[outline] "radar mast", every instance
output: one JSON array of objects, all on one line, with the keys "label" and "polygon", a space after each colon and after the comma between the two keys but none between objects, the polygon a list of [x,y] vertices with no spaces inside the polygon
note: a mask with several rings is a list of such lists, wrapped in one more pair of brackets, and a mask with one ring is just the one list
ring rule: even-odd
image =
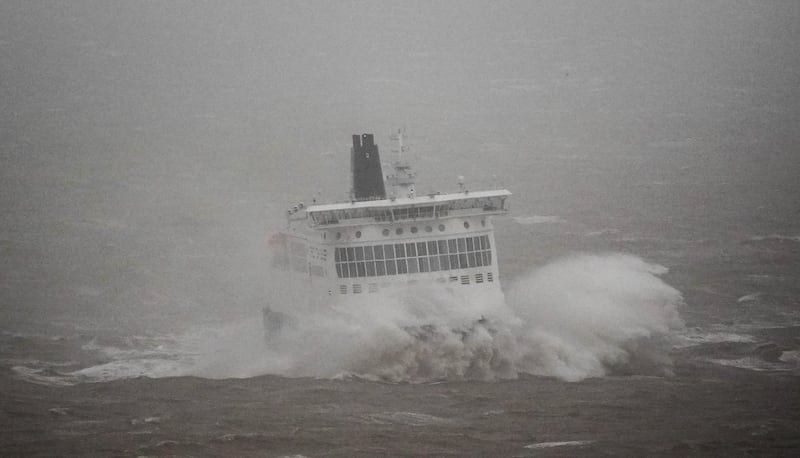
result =
[{"label": "radar mast", "polygon": [[408,147],[403,144],[403,139],[405,134],[404,129],[399,129],[389,137],[397,143],[397,147],[391,150],[396,153],[396,158],[392,165],[393,172],[386,176],[386,180],[392,188],[392,197],[409,198],[414,198],[415,194],[415,187],[416,175],[411,169],[410,164],[403,159],[403,153],[408,151]]}]

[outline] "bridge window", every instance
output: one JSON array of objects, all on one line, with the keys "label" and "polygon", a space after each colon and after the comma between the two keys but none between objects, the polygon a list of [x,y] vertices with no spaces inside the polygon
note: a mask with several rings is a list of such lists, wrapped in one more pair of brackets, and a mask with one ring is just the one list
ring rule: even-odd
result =
[{"label": "bridge window", "polygon": [[399,220],[441,218],[461,210],[500,211],[505,210],[505,196],[492,196],[490,197],[474,198],[470,197],[458,199],[450,202],[445,202],[434,205],[415,206],[402,208],[345,208],[334,210],[319,210],[309,212],[309,216],[315,225],[334,225],[346,220],[361,219],[371,219],[377,222],[390,222]]},{"label": "bridge window", "polygon": [[[352,278],[445,271],[490,266],[492,262],[490,242],[488,235],[441,240],[341,248],[336,248],[334,253],[337,275],[341,278]],[[490,276],[485,279],[491,281]]]},{"label": "bridge window", "polygon": [[439,271],[440,269],[440,258],[437,256],[430,256],[429,260],[430,264],[430,269],[432,272]]},{"label": "bridge window", "polygon": [[427,272],[429,271],[429,267],[428,258],[423,256],[422,256],[418,258],[419,266],[419,271],[422,272]]},{"label": "bridge window", "polygon": [[[434,206],[424,206],[422,207],[417,207],[395,208],[392,214],[394,220],[416,219],[421,218],[434,218]],[[440,215],[446,215],[446,210],[444,212],[439,211],[435,212]]]},{"label": "bridge window", "polygon": [[420,271],[419,268],[417,260],[415,257],[412,257],[408,258],[408,273],[416,273]]}]

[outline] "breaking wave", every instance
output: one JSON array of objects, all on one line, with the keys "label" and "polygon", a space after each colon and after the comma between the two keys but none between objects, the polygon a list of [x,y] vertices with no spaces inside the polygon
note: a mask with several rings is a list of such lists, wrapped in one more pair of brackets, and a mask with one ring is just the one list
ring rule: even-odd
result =
[{"label": "breaking wave", "polygon": [[672,365],[668,352],[677,333],[685,327],[677,311],[682,302],[682,294],[657,277],[668,272],[665,267],[648,263],[634,256],[617,254],[572,256],[552,263],[532,272],[512,286],[507,300],[525,324],[517,341],[519,354],[515,363],[517,371],[553,376],[572,381],[614,373],[670,374]]},{"label": "breaking wave", "polygon": [[[212,378],[248,377],[266,374],[333,378],[355,377],[394,382],[429,382],[441,380],[493,380],[517,377],[521,373],[557,377],[570,382],[610,374],[670,374],[671,362],[668,353],[673,339],[684,326],[677,310],[682,301],[681,293],[658,278],[667,269],[629,255],[611,254],[603,255],[578,255],[561,259],[524,275],[508,287],[507,298],[499,291],[475,294],[475,289],[459,285],[448,289],[418,286],[379,294],[349,295],[347,304],[335,304],[323,311],[291,317],[281,329],[266,339],[260,318],[174,337],[175,345],[159,345],[158,353],[107,352],[110,362],[57,376],[52,382],[63,384],[140,376],[158,377],[191,375]],[[23,377],[42,383],[42,374],[19,367],[16,372]]]}]

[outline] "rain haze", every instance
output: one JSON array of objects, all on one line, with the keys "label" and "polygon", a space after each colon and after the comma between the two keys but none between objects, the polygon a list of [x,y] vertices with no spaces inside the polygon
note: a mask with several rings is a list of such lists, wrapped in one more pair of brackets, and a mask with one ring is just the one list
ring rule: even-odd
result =
[{"label": "rain haze", "polygon": [[[13,455],[346,456],[530,456],[797,454],[800,444],[800,91],[800,5],[797,1],[543,2],[123,2],[1,2],[0,10],[0,448]],[[298,203],[349,201],[351,134],[374,133],[385,165],[392,160],[390,133],[404,130],[419,194],[458,192],[461,178],[469,190],[509,188],[511,213],[493,218],[501,297],[449,295],[410,286],[404,297],[366,294],[334,312],[295,309],[271,271],[270,235],[286,228],[287,209]],[[273,342],[265,341],[261,310],[266,304],[291,314],[297,328]],[[477,318],[490,320],[485,333],[467,336]]]}]

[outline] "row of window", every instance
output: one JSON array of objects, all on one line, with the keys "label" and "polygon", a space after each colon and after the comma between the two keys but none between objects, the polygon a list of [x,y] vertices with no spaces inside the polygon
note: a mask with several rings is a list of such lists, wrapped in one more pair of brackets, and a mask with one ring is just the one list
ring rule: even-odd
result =
[{"label": "row of window", "polygon": [[[463,275],[459,276],[451,276],[448,278],[441,278],[436,280],[443,282],[455,283],[457,282],[463,285],[468,285],[471,283],[471,279],[469,275]],[[479,273],[475,274],[472,280],[477,284],[487,282],[493,282],[494,280],[492,271],[485,273]],[[361,294],[364,290],[361,284],[352,284],[352,294]],[[367,286],[367,291],[373,293],[378,291],[378,283],[369,283]],[[348,293],[348,285],[339,285],[339,293],[343,295]]]},{"label": "row of window", "polygon": [[[405,232],[403,227],[398,227],[394,230],[396,235],[401,235]],[[381,231],[383,236],[389,236],[391,232],[389,228],[385,228]],[[419,229],[417,226],[410,227],[410,232],[414,234],[418,233]],[[336,232],[335,234],[336,240],[342,240],[343,232]],[[446,226],[443,224],[438,224],[438,230],[443,233],[446,229]],[[433,227],[429,225],[424,227],[425,232],[429,233],[433,231]],[[362,232],[358,229],[354,234],[356,238],[362,238]],[[468,221],[464,221],[462,226],[466,229],[470,229],[470,224]],[[486,220],[482,218],[481,224],[484,228],[486,225]],[[327,237],[324,234],[323,237]]]},{"label": "row of window", "polygon": [[492,265],[490,241],[487,235],[421,242],[400,243],[335,249],[335,261],[338,278],[369,277],[424,272],[435,272]]},{"label": "row of window", "polygon": [[315,224],[325,225],[330,224],[337,224],[341,221],[364,218],[372,218],[376,221],[381,222],[406,220],[439,218],[448,216],[451,210],[478,209],[489,211],[504,210],[506,196],[471,197],[464,193],[465,197],[433,205],[385,208],[381,207],[351,208],[325,211],[313,210],[308,213]]}]

